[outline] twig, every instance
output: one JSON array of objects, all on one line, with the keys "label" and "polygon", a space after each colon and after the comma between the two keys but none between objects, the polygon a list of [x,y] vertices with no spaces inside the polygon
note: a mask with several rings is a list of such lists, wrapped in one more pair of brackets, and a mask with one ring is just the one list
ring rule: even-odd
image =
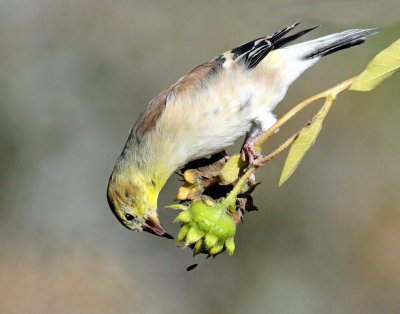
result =
[{"label": "twig", "polygon": [[278,147],[278,148],[268,155],[264,157],[260,160],[260,164],[263,165],[271,160],[276,157],[287,148],[296,140],[300,133],[300,131],[299,131],[291,137]]},{"label": "twig", "polygon": [[[293,108],[278,120],[272,127],[262,134],[255,145],[256,151],[261,151],[262,146],[275,132],[278,129],[299,112],[305,108],[310,104],[321,99],[336,98],[337,94],[349,88],[357,77],[357,75],[338,84],[331,88],[324,91],[305,100]],[[260,164],[264,164],[276,157],[286,149],[296,140],[300,133],[299,131],[287,140],[270,154],[262,158]],[[247,169],[227,198],[230,202],[235,198],[250,175],[255,171],[256,167],[250,164]]]},{"label": "twig", "polygon": [[331,88],[324,91],[305,100],[293,108],[278,120],[273,126],[260,136],[254,147],[256,151],[261,151],[262,146],[275,132],[278,129],[299,112],[305,108],[310,104],[320,99],[326,98],[330,95],[335,95],[335,96],[344,90],[350,87],[357,76],[356,76],[342,82]]}]

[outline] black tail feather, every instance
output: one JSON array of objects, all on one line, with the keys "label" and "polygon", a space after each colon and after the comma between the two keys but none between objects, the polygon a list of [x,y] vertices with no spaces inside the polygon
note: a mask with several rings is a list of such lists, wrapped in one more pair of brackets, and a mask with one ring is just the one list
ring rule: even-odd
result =
[{"label": "black tail feather", "polygon": [[366,36],[379,32],[379,28],[371,28],[373,29],[360,30],[362,29],[357,29],[346,31],[342,33],[337,34],[337,39],[331,39],[321,43],[321,47],[315,50],[309,54],[304,57],[306,59],[310,59],[316,57],[320,57],[325,56],[334,52],[364,43],[366,40]]},{"label": "black tail feather", "polygon": [[[233,60],[236,62],[243,62],[245,66],[249,69],[256,67],[265,57],[271,50],[279,49],[320,26],[316,25],[289,36],[284,37],[292,30],[301,23],[297,22],[292,25],[286,27],[279,31],[268,36],[259,38],[244,44],[229,51],[233,54]],[[305,53],[304,59],[310,59],[316,57],[321,57],[343,49],[362,44],[366,40],[366,36],[378,32],[378,28],[364,30],[360,29],[355,29],[332,35],[316,39],[315,40],[315,45],[310,46],[310,51]],[[310,41],[306,43],[314,43],[314,41]]]}]

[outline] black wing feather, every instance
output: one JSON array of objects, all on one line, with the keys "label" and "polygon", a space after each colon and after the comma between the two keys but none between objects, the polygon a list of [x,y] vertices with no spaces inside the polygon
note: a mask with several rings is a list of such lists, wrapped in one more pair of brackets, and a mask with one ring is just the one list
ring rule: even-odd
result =
[{"label": "black wing feather", "polygon": [[248,69],[251,69],[257,66],[259,63],[271,50],[279,48],[305,34],[319,26],[314,26],[308,29],[299,32],[287,37],[283,37],[301,23],[296,23],[287,27],[273,34],[265,37],[258,38],[233,49],[229,52],[233,53],[233,60],[237,62],[243,62]]}]

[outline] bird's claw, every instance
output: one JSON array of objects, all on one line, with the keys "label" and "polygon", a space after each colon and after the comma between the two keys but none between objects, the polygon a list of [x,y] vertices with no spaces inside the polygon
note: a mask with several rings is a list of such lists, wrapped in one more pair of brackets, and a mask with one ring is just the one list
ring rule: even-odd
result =
[{"label": "bird's claw", "polygon": [[241,156],[243,161],[247,162],[255,167],[259,167],[263,165],[262,161],[263,157],[263,155],[259,152],[255,150],[254,145],[255,140],[249,139],[244,145],[242,148]]}]

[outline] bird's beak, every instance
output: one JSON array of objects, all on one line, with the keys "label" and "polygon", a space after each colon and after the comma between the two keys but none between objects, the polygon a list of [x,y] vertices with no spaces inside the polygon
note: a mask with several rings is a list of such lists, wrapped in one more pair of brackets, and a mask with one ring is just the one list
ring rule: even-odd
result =
[{"label": "bird's beak", "polygon": [[164,229],[160,223],[159,218],[155,215],[148,215],[144,222],[144,225],[142,225],[143,231],[145,231],[158,236],[165,237],[171,239],[173,239],[173,237],[167,233],[166,233]]}]

